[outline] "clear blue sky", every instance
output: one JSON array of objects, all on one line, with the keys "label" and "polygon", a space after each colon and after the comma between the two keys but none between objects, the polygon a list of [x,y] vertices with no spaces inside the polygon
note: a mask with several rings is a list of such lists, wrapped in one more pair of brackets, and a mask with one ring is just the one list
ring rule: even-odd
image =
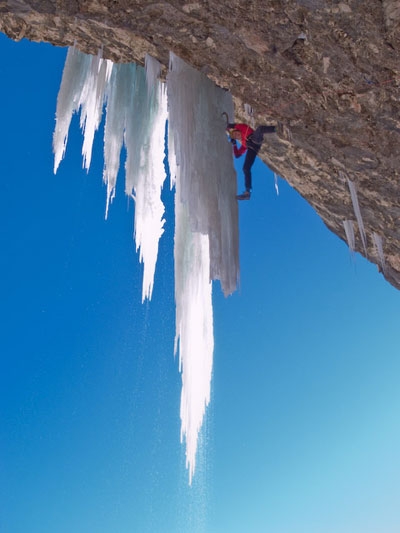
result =
[{"label": "clear blue sky", "polygon": [[81,170],[81,138],[75,118],[65,159],[54,177],[51,145],[57,94],[67,50],[25,42],[15,43],[0,35],[2,120],[0,162],[1,184],[1,243],[0,502],[0,531],[7,533],[192,533],[398,533],[400,529],[400,426],[399,348],[400,294],[378,274],[376,267],[357,255],[352,263],[346,244],[329,232],[312,209],[281,179],[279,198],[275,194],[272,175],[259,161],[256,166],[252,201],[240,204],[241,288],[228,300],[214,286],[215,340],[213,391],[193,486],[188,488],[183,449],[179,442],[180,375],[173,354],[174,320],[173,281],[173,195],[166,189],[167,223],[161,245],[152,303],[141,305],[141,273],[132,238],[133,205],[124,197],[122,179],[108,219],[104,221],[105,191],[102,181],[102,134],[97,136],[90,174]]}]

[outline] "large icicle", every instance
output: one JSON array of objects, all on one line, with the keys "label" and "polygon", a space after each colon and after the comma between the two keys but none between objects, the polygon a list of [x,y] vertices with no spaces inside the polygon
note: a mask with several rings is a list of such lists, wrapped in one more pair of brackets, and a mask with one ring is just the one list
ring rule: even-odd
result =
[{"label": "large icicle", "polygon": [[166,177],[164,165],[165,149],[165,134],[167,115],[167,98],[164,85],[157,79],[161,65],[154,59],[147,55],[146,62],[146,71],[140,67],[137,67],[135,96],[132,103],[127,122],[125,138],[127,149],[126,174],[126,194],[133,194],[135,201],[135,237],[136,247],[140,252],[140,259],[144,264],[142,299],[151,299],[155,269],[157,260],[159,240],[163,232],[164,220],[164,207],[161,197],[161,190]]},{"label": "large icicle", "polygon": [[107,208],[114,195],[123,135],[127,152],[125,193],[135,199],[135,208],[134,235],[140,261],[144,264],[142,299],[151,298],[158,252],[159,240],[163,232],[164,220],[164,206],[161,199],[161,191],[166,176],[163,162],[165,153],[164,146],[165,128],[167,117],[167,103],[164,87],[158,79],[160,64],[154,59],[147,55],[146,60],[146,70],[133,64],[114,65],[107,98],[107,117],[105,131],[105,161],[104,180],[107,185]]},{"label": "large icicle", "polygon": [[169,149],[171,167],[176,169],[175,238],[176,349],[179,344],[179,358],[182,375],[181,415],[181,438],[186,441],[186,462],[191,482],[195,467],[198,436],[210,397],[210,386],[212,374],[213,344],[212,298],[211,279],[219,279],[225,294],[230,294],[236,287],[238,276],[238,216],[236,195],[236,179],[230,147],[224,132],[225,124],[221,114],[224,110],[233,117],[232,100],[228,93],[218,88],[203,75],[186,65],[182,60],[171,54],[170,69],[167,80],[169,109],[170,140]]},{"label": "large icicle", "polygon": [[347,180],[353,205],[354,212],[356,217],[363,246],[366,258],[367,256],[367,250],[366,235],[362,217],[359,205],[356,187],[355,183],[348,179]]},{"label": "large icicle", "polygon": [[[186,465],[189,471],[189,483],[191,483],[195,468],[198,437],[203,421],[206,408],[210,400],[214,342],[213,331],[212,288],[209,273],[210,260],[209,255],[209,236],[191,230],[188,211],[185,205],[176,200],[175,205],[176,212],[175,221],[176,226],[174,255],[175,265],[176,332],[175,343],[175,353],[177,353],[179,344],[179,368],[182,374],[182,386],[180,406],[181,428],[181,442],[186,441]],[[175,192],[179,194],[179,180]]]},{"label": "large icicle", "polygon": [[170,128],[176,152],[176,161],[180,168],[179,174],[182,178],[178,199],[187,206],[192,230],[209,235],[210,243],[211,280],[220,280],[224,294],[229,295],[236,289],[239,272],[238,245],[238,208],[236,198],[236,176],[232,159],[231,147],[226,140],[224,119],[220,115],[225,110],[229,116],[233,116],[233,107],[231,94],[219,88],[206,77],[187,65],[171,52],[170,71],[167,78]]}]

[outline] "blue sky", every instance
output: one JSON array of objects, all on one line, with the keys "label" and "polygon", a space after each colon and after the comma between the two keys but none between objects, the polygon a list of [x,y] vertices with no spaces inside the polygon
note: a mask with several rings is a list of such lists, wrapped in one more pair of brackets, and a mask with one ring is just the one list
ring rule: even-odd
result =
[{"label": "blue sky", "polygon": [[[400,406],[398,341],[399,293],[378,274],[376,267],[357,254],[352,262],[346,245],[326,228],[312,209],[281,179],[279,198],[275,193],[272,175],[260,161],[256,163],[253,199],[240,205],[241,286],[233,296],[225,299],[216,285],[214,291],[215,348],[212,393],[193,486],[188,488],[183,449],[179,442],[180,375],[173,354],[174,320],[173,270],[173,195],[168,189],[163,193],[168,210],[151,304],[141,305],[141,270],[132,240],[133,206],[124,196],[122,179],[108,219],[104,221],[105,191],[102,181],[102,135],[97,135],[90,174],[81,170],[81,135],[75,118],[65,159],[54,177],[51,145],[57,94],[67,50],[25,42],[14,43],[1,34],[1,99],[3,103],[0,158],[1,186],[1,333],[0,530],[9,533],[108,533],[149,532],[394,533],[400,531],[400,439],[399,416]],[[239,163],[239,192],[243,189]]]}]

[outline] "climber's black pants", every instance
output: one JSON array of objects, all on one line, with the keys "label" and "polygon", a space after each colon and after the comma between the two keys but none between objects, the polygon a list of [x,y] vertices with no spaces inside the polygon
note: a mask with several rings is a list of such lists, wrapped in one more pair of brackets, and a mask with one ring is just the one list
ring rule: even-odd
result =
[{"label": "climber's black pants", "polygon": [[273,126],[259,126],[246,140],[247,150],[243,167],[243,171],[245,179],[245,189],[250,192],[252,188],[252,181],[251,168],[260,149],[263,141],[264,134],[274,133],[277,129]]}]

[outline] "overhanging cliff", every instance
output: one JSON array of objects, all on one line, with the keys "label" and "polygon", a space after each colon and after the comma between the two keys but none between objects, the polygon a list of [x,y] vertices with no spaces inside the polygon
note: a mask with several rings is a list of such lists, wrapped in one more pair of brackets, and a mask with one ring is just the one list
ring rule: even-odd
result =
[{"label": "overhanging cliff", "polygon": [[267,137],[261,156],[268,166],[288,181],[316,210],[329,228],[341,238],[345,239],[344,220],[354,220],[357,227],[348,181],[355,184],[366,233],[366,253],[357,230],[355,249],[379,265],[380,259],[373,238],[374,234],[382,239],[385,262],[385,278],[400,289],[400,60],[400,5],[397,0],[341,1],[307,0],[259,0],[244,3],[237,0],[211,2],[207,0],[190,3],[179,1],[146,2],[133,0],[0,0],[0,30],[15,40],[25,38],[35,41],[46,41],[58,46],[76,45],[83,52],[95,54],[102,47],[103,56],[118,62],[142,62],[147,52],[167,67],[170,50],[230,91],[235,96],[236,118],[249,119],[244,113],[244,103],[252,107],[256,124],[279,122],[279,135]]}]

